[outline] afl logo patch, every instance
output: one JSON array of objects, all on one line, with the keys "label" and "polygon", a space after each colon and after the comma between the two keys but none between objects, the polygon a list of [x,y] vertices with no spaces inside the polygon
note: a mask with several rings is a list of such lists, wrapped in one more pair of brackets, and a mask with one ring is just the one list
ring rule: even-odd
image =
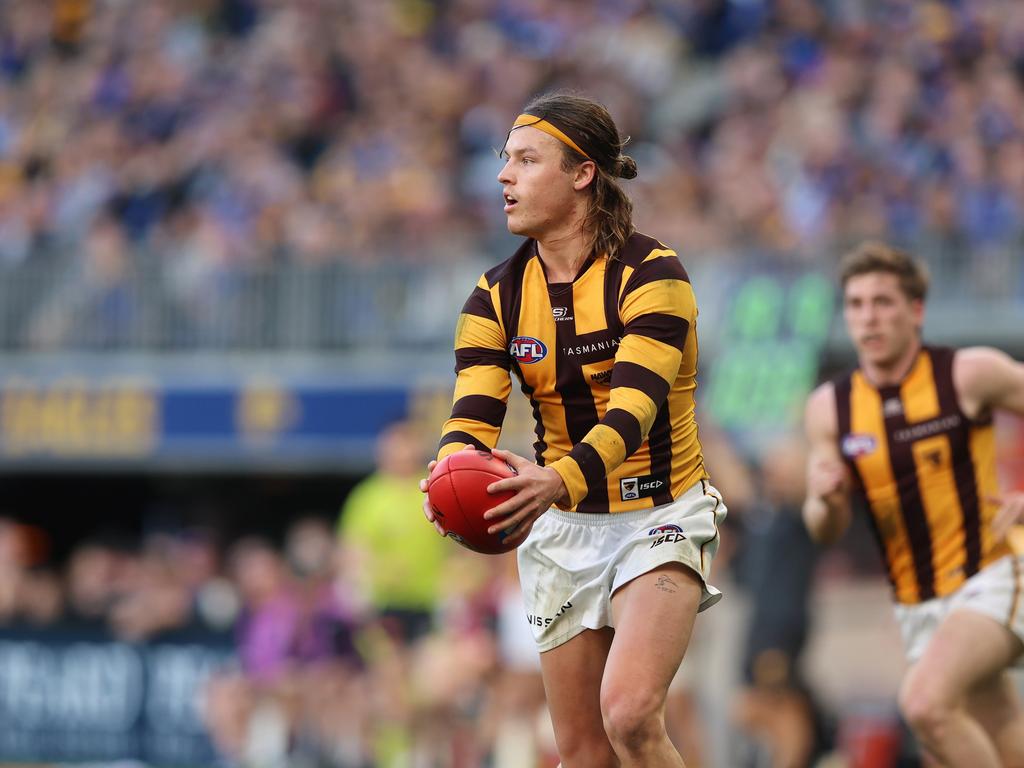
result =
[{"label": "afl logo patch", "polygon": [[877,446],[877,442],[874,436],[866,434],[849,434],[844,437],[842,441],[841,448],[843,455],[851,459],[866,455],[874,452]]},{"label": "afl logo patch", "polygon": [[648,535],[651,536],[656,536],[669,533],[683,533],[683,529],[679,525],[673,524],[664,524],[651,529],[650,528]]},{"label": "afl logo patch", "polygon": [[544,359],[547,354],[547,349],[545,344],[538,339],[526,336],[518,336],[512,339],[509,349],[510,355],[516,359],[519,363],[526,364],[530,364],[538,362]]}]

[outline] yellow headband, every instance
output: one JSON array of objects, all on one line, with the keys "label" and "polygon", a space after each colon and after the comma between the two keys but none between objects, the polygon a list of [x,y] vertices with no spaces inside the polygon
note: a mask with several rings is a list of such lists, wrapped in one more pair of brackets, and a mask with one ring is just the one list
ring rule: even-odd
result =
[{"label": "yellow headband", "polygon": [[581,149],[577,143],[561,130],[551,123],[541,118],[526,113],[522,113],[516,118],[512,130],[522,127],[527,126],[533,127],[550,135],[567,145],[589,160],[593,160],[586,152]]}]

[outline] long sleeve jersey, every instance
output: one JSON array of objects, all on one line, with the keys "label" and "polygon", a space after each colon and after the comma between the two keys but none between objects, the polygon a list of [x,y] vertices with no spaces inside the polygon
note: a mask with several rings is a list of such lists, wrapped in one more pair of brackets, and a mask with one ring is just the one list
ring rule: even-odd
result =
[{"label": "long sleeve jersey", "polygon": [[689,279],[675,252],[649,237],[635,232],[617,258],[590,259],[572,283],[548,283],[534,240],[527,240],[511,258],[482,275],[459,317],[455,338],[456,384],[451,418],[443,425],[439,459],[469,444],[485,449],[497,445],[514,374],[533,409],[536,463],[554,468],[564,481],[570,500],[567,508],[580,512],[617,513],[668,503],[706,475],[695,420],[694,393],[697,373],[696,302]]}]

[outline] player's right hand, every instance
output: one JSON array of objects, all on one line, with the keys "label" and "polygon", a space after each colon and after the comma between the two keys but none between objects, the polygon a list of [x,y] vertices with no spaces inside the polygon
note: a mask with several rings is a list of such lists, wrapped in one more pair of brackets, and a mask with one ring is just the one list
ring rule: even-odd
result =
[{"label": "player's right hand", "polygon": [[[439,534],[444,536],[445,532],[443,528],[437,520],[434,514],[428,497],[425,496],[422,507],[425,516],[428,522],[432,523]],[[428,490],[428,479],[431,472],[437,464],[437,460],[431,460],[427,466],[427,478],[420,479],[419,483],[419,487],[422,493],[426,494]]]},{"label": "player's right hand", "polygon": [[[428,522],[432,523],[439,534],[445,536],[446,532],[437,520],[429,501],[429,497],[425,497],[422,507],[425,516]],[[419,482],[419,487],[422,493],[427,494],[429,487],[429,476],[438,462],[432,459],[427,466],[427,478],[421,478]],[[471,445],[466,445],[463,450],[476,450],[475,446]]]},{"label": "player's right hand", "polygon": [[840,462],[830,459],[819,459],[810,465],[808,473],[808,495],[819,498],[828,503],[836,502],[846,491],[847,472],[845,466]]}]

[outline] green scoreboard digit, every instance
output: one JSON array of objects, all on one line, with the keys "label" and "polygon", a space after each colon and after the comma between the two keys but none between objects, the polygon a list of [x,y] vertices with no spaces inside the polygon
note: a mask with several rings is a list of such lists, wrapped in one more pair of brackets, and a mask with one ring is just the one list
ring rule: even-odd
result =
[{"label": "green scoreboard digit", "polygon": [[815,384],[821,348],[828,336],[834,312],[834,294],[830,282],[822,275],[808,274],[794,279],[763,275],[750,278],[742,284],[726,314],[725,334],[712,365],[707,403],[713,416],[723,427],[738,429],[788,428],[799,422],[804,398]]}]

